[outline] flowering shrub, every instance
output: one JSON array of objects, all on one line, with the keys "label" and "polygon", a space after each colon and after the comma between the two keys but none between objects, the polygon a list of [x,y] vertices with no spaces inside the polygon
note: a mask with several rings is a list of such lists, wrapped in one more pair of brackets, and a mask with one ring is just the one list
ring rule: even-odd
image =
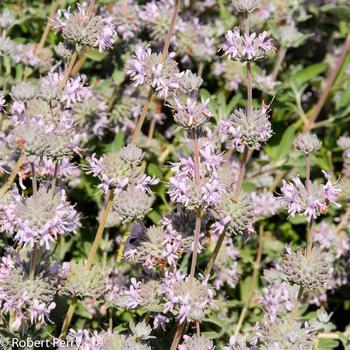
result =
[{"label": "flowering shrub", "polygon": [[60,340],[69,342],[69,349],[98,350],[258,350],[349,349],[350,327],[348,316],[350,281],[350,138],[348,130],[350,94],[350,3],[344,0],[183,0],[51,1],[51,6],[41,1],[8,1],[0,4],[0,344],[11,344],[11,339]]}]

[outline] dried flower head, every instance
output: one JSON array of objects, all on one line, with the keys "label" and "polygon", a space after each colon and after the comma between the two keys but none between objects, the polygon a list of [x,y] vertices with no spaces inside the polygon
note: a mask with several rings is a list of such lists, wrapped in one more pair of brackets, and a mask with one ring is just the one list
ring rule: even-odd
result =
[{"label": "dried flower head", "polygon": [[30,324],[44,324],[48,318],[51,310],[56,306],[53,300],[56,292],[57,278],[56,279],[57,270],[49,264],[45,256],[41,257],[41,262],[37,263],[34,268],[34,274],[31,276],[29,254],[23,259],[17,252],[13,255],[3,256],[0,265],[0,301],[3,312],[10,313],[16,316],[12,320],[12,328],[17,329],[25,323]]},{"label": "dried flower head", "polygon": [[240,61],[254,61],[266,58],[267,56],[275,51],[275,48],[272,39],[267,39],[267,32],[263,32],[258,35],[255,32],[249,35],[245,34],[242,36],[239,28],[237,26],[233,31],[229,30],[225,35],[226,40],[224,44],[221,45],[220,50],[224,51],[224,54],[228,56],[229,58]]},{"label": "dried flower head", "polygon": [[15,23],[15,18],[9,9],[4,9],[0,15],[0,28],[7,30],[8,29]]},{"label": "dried flower head", "polygon": [[68,58],[72,56],[74,48],[68,43],[63,42],[59,42],[55,48],[55,52],[58,56],[67,60]]},{"label": "dried flower head", "polygon": [[327,255],[317,248],[313,248],[310,254],[305,254],[303,249],[300,249],[296,252],[289,251],[285,254],[282,266],[285,276],[288,282],[294,285],[295,284],[302,287],[307,290],[316,290],[324,288],[330,277],[330,269],[327,257]]},{"label": "dried flower head", "polygon": [[279,26],[276,30],[276,37],[281,46],[282,47],[286,48],[297,47],[304,43],[304,42],[308,37],[309,36],[305,35],[298,30],[294,22],[292,22],[285,25],[281,26]]},{"label": "dried flower head", "polygon": [[[164,228],[168,231],[170,235],[175,236],[180,236],[182,240],[186,240],[188,246],[191,243],[194,230],[195,230],[195,220],[196,214],[192,211],[186,210],[178,206],[172,212],[171,216],[163,218],[162,223]],[[205,218],[203,218],[202,223],[201,232],[205,231]]]},{"label": "dried flower head", "polygon": [[15,57],[17,53],[18,49],[16,43],[9,38],[3,35],[1,36],[0,37],[0,57],[2,56]]},{"label": "dried flower head", "polygon": [[186,104],[182,104],[179,100],[175,99],[177,112],[174,116],[175,122],[185,129],[190,129],[197,128],[205,124],[212,115],[208,107],[208,101],[204,101],[198,102],[195,99],[187,98]]},{"label": "dried flower head", "polygon": [[203,82],[203,79],[190,71],[191,70],[186,70],[185,72],[181,72],[179,80],[180,88],[185,91],[185,92],[190,93],[198,91]]},{"label": "dried flower head", "polygon": [[70,266],[69,272],[66,278],[62,283],[60,287],[60,294],[67,295],[79,298],[84,298],[88,297],[96,299],[102,296],[105,291],[105,280],[104,275],[101,270],[99,266],[93,265],[91,269],[87,271],[82,261],[77,263],[73,262]]},{"label": "dried flower head", "polygon": [[244,338],[239,335],[237,336],[231,336],[229,341],[229,345],[223,348],[223,350],[249,350],[252,348],[248,347],[247,342]]},{"label": "dried flower head", "polygon": [[313,327],[308,327],[307,323],[303,323],[298,321],[292,321],[286,318],[287,319],[277,319],[274,323],[268,322],[264,323],[261,329],[256,330],[259,334],[260,344],[259,349],[265,350],[276,349],[286,349],[290,350],[311,349],[315,337]]},{"label": "dried flower head", "polygon": [[56,129],[52,131],[47,127],[41,123],[33,120],[28,124],[21,124],[16,127],[10,136],[10,142],[13,147],[19,150],[24,150],[29,160],[33,162],[39,158],[45,157],[54,160],[61,160],[66,157],[70,158],[72,154],[78,152],[77,139],[76,135],[73,129],[56,128]]},{"label": "dried flower head", "polygon": [[186,335],[185,334],[183,343],[179,346],[179,350],[214,350],[215,346],[214,347],[213,341],[203,336],[199,336],[195,335],[191,337]]},{"label": "dried flower head", "polygon": [[337,141],[337,145],[344,151],[350,150],[350,137],[346,136],[341,136]]},{"label": "dried flower head", "polygon": [[237,109],[230,117],[228,127],[225,132],[232,143],[235,147],[245,146],[251,149],[259,149],[262,143],[266,142],[272,135],[271,123],[270,123],[268,115],[266,109],[254,109],[251,114],[247,114],[244,109]]},{"label": "dried flower head", "polygon": [[136,189],[130,188],[121,192],[120,192],[114,202],[114,209],[121,217],[124,222],[132,221],[133,220],[142,219],[146,214],[152,210],[153,197],[146,192]]},{"label": "dried flower head", "polygon": [[152,226],[143,233],[137,238],[131,237],[132,241],[127,246],[125,254],[128,259],[142,264],[149,269],[156,268],[154,267],[162,268],[169,263],[174,264],[178,258],[176,249],[171,256],[168,256],[168,251],[169,249],[173,250],[171,237],[167,235],[164,229],[160,227]]},{"label": "dried flower head", "polygon": [[14,239],[20,244],[32,246],[37,242],[40,246],[44,246],[48,249],[53,242],[61,235],[74,233],[79,226],[79,216],[74,207],[67,201],[64,189],[53,195],[47,192],[45,188],[42,187],[30,197],[23,197],[16,193],[13,194],[12,201],[8,204],[4,210],[4,223],[2,229],[9,233],[14,235]]},{"label": "dried flower head", "polygon": [[143,321],[135,325],[132,322],[130,325],[130,329],[137,340],[145,340],[154,338],[156,337],[151,336],[152,328],[152,327],[145,323],[147,322]]},{"label": "dried flower head", "polygon": [[297,137],[294,142],[294,144],[295,148],[301,152],[306,155],[308,155],[317,151],[322,147],[322,142],[317,138],[316,134],[306,133],[302,133],[297,136]]},{"label": "dried flower head", "polygon": [[233,235],[249,233],[254,231],[253,226],[255,220],[254,207],[250,195],[244,192],[241,192],[237,201],[238,202],[232,201],[232,193],[229,192],[223,195],[220,201],[219,209],[218,207],[217,212],[219,216],[219,221],[215,223],[213,227],[215,232],[221,234],[225,229],[228,235],[235,234]]},{"label": "dried flower head", "polygon": [[258,8],[260,4],[260,0],[232,0],[232,4],[234,8],[237,12],[248,13],[252,12]]},{"label": "dried flower head", "polygon": [[[73,344],[77,344],[72,348],[68,348],[74,350],[141,350],[152,350],[149,346],[133,336],[119,334],[111,331],[107,332],[103,331],[99,333],[98,331],[91,332],[87,330],[83,330],[75,331],[71,328],[66,338],[67,342]],[[59,350],[63,350],[67,349],[66,345],[59,347]]]},{"label": "dried flower head", "polygon": [[26,82],[22,82],[13,86],[11,90],[11,95],[13,99],[17,101],[26,102],[36,97],[38,90],[36,86],[35,86],[31,83]]},{"label": "dried flower head", "polygon": [[144,156],[144,154],[140,148],[133,144],[127,144],[129,145],[123,147],[120,152],[120,156],[125,162],[129,162],[131,164],[139,164],[142,160]]}]

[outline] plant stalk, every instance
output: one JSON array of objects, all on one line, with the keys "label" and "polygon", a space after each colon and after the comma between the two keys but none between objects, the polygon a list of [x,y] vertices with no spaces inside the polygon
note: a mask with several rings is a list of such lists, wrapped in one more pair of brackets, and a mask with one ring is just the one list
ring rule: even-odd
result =
[{"label": "plant stalk", "polygon": [[107,198],[103,213],[96,234],[94,241],[89,253],[88,258],[88,259],[85,266],[85,270],[88,271],[90,270],[93,264],[93,261],[97,251],[99,245],[102,238],[103,233],[108,215],[112,206],[114,197],[114,191],[110,190],[107,196]]},{"label": "plant stalk", "polygon": [[32,175],[32,186],[33,194],[36,194],[37,192],[37,180],[36,175],[35,166],[33,162],[30,162],[30,164]]},{"label": "plant stalk", "polygon": [[[135,145],[139,136],[148,111],[153,98],[154,92],[151,86],[149,89],[148,95],[141,114],[139,118],[130,142]],[[168,32],[165,40],[162,54],[161,63],[163,63],[167,57],[170,45],[171,40],[174,30],[177,16],[179,9],[180,4],[180,0],[175,0],[175,4]]]},{"label": "plant stalk", "polygon": [[241,159],[239,174],[237,182],[234,193],[232,197],[232,201],[235,202],[237,202],[239,197],[239,195],[244,178],[245,175],[247,162],[248,158],[249,150],[247,146],[244,147],[244,148],[242,160]]},{"label": "plant stalk", "polygon": [[33,280],[35,276],[36,259],[37,257],[37,244],[35,243],[32,249],[31,256],[30,265],[30,269],[29,276],[30,280]]},{"label": "plant stalk", "polygon": [[172,342],[170,350],[177,350],[178,345],[180,341],[182,334],[185,328],[185,322],[182,322],[184,323],[178,325]]},{"label": "plant stalk", "polygon": [[[197,208],[196,213],[195,229],[194,236],[194,241],[192,258],[190,274],[189,279],[190,286],[192,285],[195,274],[196,265],[197,263],[199,243],[200,236],[201,220],[201,210]],[[194,155],[195,179],[195,184],[198,192],[200,189],[200,156],[198,136],[198,133],[196,129],[193,129],[192,134],[193,139]]]},{"label": "plant stalk", "polygon": [[15,167],[8,178],[4,185],[1,187],[0,192],[0,199],[5,195],[12,185],[19,171],[25,160],[25,156],[26,157],[24,152],[22,152],[19,158],[16,163]]},{"label": "plant stalk", "polygon": [[350,32],[346,38],[340,55],[335,66],[329,72],[325,89],[323,91],[316,105],[313,110],[312,114],[308,121],[308,123],[304,125],[304,131],[310,130],[317,119],[324,106],[327,101],[333,85],[336,79],[339,72],[343,65],[347,55],[350,49]]},{"label": "plant stalk", "polygon": [[58,159],[55,164],[54,172],[51,187],[50,192],[52,197],[54,196],[57,182],[59,168],[60,162]]},{"label": "plant stalk", "polygon": [[43,33],[39,42],[36,46],[34,52],[34,56],[37,52],[37,51],[43,48],[47,39],[48,35],[50,31],[52,18],[53,18],[58,7],[58,2],[54,0],[52,0],[50,8],[49,17],[47,22]]},{"label": "plant stalk", "polygon": [[134,132],[132,136],[131,142],[132,144],[136,144],[138,138],[141,132],[142,127],[146,118],[147,113],[149,109],[149,107],[153,99],[154,92],[152,88],[150,87],[148,94],[147,99],[143,107],[143,109],[139,119],[138,119]]},{"label": "plant stalk", "polygon": [[280,71],[287,52],[287,48],[283,47],[281,47],[278,51],[277,57],[273,70],[271,74],[272,79],[274,82],[277,78]]},{"label": "plant stalk", "polygon": [[60,335],[59,334],[59,339],[63,339],[66,335],[70,324],[74,314],[75,310],[77,306],[77,299],[75,298],[73,298],[68,310],[63,323]]},{"label": "plant stalk", "polygon": [[[200,237],[201,221],[202,213],[200,207],[196,211],[196,216],[194,238],[193,251],[192,255],[191,266],[189,277],[189,288],[191,288],[195,277],[195,272],[197,263],[199,244]],[[192,132],[194,152],[195,181],[195,185],[199,191],[200,185],[200,154],[199,149],[198,134],[196,129],[193,129]],[[177,346],[182,334],[183,328],[179,325],[176,332],[171,349],[175,346],[175,350]]]},{"label": "plant stalk", "polygon": [[73,68],[75,62],[77,58],[77,52],[75,51],[72,56],[71,55],[70,61],[67,68],[65,72],[65,74],[62,80],[59,85],[59,89],[62,90],[64,89],[69,78],[71,72]]},{"label": "plant stalk", "polygon": [[[300,286],[295,304],[293,309],[288,319],[292,322],[296,317],[302,297],[303,296],[304,288]],[[310,253],[311,255],[312,247],[312,218],[307,224],[307,230],[306,234],[307,240],[307,248],[305,253],[307,257]],[[306,155],[306,189],[308,193],[310,192],[311,180],[310,181],[311,175],[311,159],[310,155]]]}]

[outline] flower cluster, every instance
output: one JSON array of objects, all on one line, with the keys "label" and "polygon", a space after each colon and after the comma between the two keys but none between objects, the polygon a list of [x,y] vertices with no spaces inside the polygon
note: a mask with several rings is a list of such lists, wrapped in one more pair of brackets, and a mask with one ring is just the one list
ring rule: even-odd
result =
[{"label": "flower cluster", "polygon": [[53,301],[57,286],[57,268],[49,265],[44,260],[39,264],[34,267],[35,277],[31,276],[31,272],[29,269],[28,259],[23,260],[18,253],[2,257],[0,265],[0,301],[3,312],[7,313],[11,313],[16,316],[11,320],[13,329],[18,329],[25,324],[44,324],[49,318],[50,313],[56,306],[55,302]]},{"label": "flower cluster", "polygon": [[331,272],[329,267],[329,263],[326,255],[316,248],[313,248],[310,253],[305,255],[304,249],[300,249],[296,252],[293,252],[288,249],[283,261],[282,268],[285,274],[285,277],[289,283],[298,285],[308,290],[322,289],[326,284],[330,277]]},{"label": "flower cluster", "polygon": [[127,246],[125,254],[126,258],[134,262],[139,263],[149,269],[153,269],[157,267],[161,269],[168,265],[176,266],[175,265],[182,253],[187,247],[186,240],[181,240],[181,236],[167,233],[165,228],[153,226],[146,230],[146,232],[142,232],[136,233],[138,236],[132,235],[129,238],[129,242]]},{"label": "flower cluster", "polygon": [[167,97],[169,90],[179,88],[179,70],[176,62],[170,57],[163,59],[161,54],[152,53],[151,49],[147,47],[138,46],[135,50],[134,56],[129,59],[126,72],[135,83],[137,85],[143,85],[143,84],[152,86],[162,97]]},{"label": "flower cluster", "polygon": [[259,342],[259,349],[266,350],[272,349],[273,347],[277,349],[311,349],[315,336],[314,328],[308,324],[297,321],[292,321],[285,319],[278,319],[272,323],[266,323],[260,328],[258,328],[258,336],[255,342]]},{"label": "flower cluster", "polygon": [[282,194],[280,198],[282,204],[287,207],[289,215],[293,216],[297,213],[301,213],[310,221],[317,218],[321,214],[326,212],[329,205],[332,204],[336,204],[341,190],[333,184],[330,179],[330,175],[324,172],[327,182],[323,185],[316,182],[311,182],[309,191],[299,178],[300,177],[296,177],[290,182],[283,180],[283,185],[281,189]]},{"label": "flower cluster", "polygon": [[295,140],[294,143],[295,148],[301,152],[306,155],[308,155],[317,151],[321,148],[322,144],[322,142],[320,142],[315,134],[305,133],[301,134],[299,134]]},{"label": "flower cluster", "polygon": [[179,346],[179,350],[214,350],[215,346],[214,347],[213,341],[203,336],[199,336],[201,337],[195,335],[195,336],[190,337],[188,336],[184,336],[184,342]]},{"label": "flower cluster", "polygon": [[267,32],[263,32],[257,35],[256,33],[249,34],[245,33],[242,36],[240,29],[237,27],[232,30],[229,30],[225,35],[226,40],[220,48],[229,58],[240,61],[255,61],[266,58],[267,56],[275,51],[275,48],[272,39],[267,39]]},{"label": "flower cluster", "polygon": [[21,245],[26,246],[32,246],[35,244],[42,246],[49,250],[51,244],[55,243],[60,235],[73,234],[79,226],[79,216],[72,205],[67,201],[64,189],[58,193],[54,194],[49,193],[45,188],[42,187],[30,197],[24,198],[14,191],[12,198],[3,209],[2,230],[12,235],[15,240]]},{"label": "flower cluster", "polygon": [[[109,190],[113,190],[117,195],[129,186],[134,186],[134,191],[150,192],[149,186],[157,184],[159,180],[152,178],[144,173],[144,169],[141,165],[143,154],[142,150],[133,145],[127,145],[119,152],[112,152],[103,156],[99,159],[97,159],[94,153],[88,161],[89,161],[88,171],[94,176],[100,178],[101,184],[97,186],[105,193]],[[126,200],[129,198],[124,194]]]},{"label": "flower cluster", "polygon": [[[347,113],[350,67],[343,63],[349,40],[337,48],[343,37],[342,24],[349,21],[346,0],[331,1],[320,9],[308,0],[232,0],[226,10],[224,1],[207,0],[85,1],[63,10],[34,0],[23,8],[11,1],[0,6],[0,244],[0,285],[1,343],[14,338],[60,337],[75,350],[145,350],[169,348],[183,350],[308,350],[314,347],[349,347],[349,331],[340,317],[347,307],[346,291],[350,280],[350,208],[345,207],[350,198],[350,138],[342,135],[335,148],[331,135],[341,135]],[[335,97],[331,100],[328,86],[336,75]],[[328,170],[323,181],[316,177],[322,165]],[[315,48],[314,54],[298,48],[305,43]],[[297,218],[285,221],[281,207]],[[321,63],[317,54],[321,42],[325,41]],[[292,244],[283,252],[284,242],[292,240]],[[339,184],[334,182],[342,168]],[[306,130],[317,130],[318,137]],[[330,46],[335,53],[325,54]],[[274,58],[275,46],[281,48]],[[338,312],[327,314],[334,306]]]},{"label": "flower cluster", "polygon": [[163,290],[165,301],[163,312],[166,313],[170,312],[176,316],[177,320],[181,323],[186,322],[201,321],[209,311],[208,308],[214,306],[213,300],[214,292],[205,282],[201,282],[198,280],[191,281],[190,279],[179,273],[167,274],[163,287]]},{"label": "flower cluster", "polygon": [[116,37],[116,33],[115,28],[109,17],[96,16],[92,13],[93,9],[88,6],[87,2],[77,3],[77,11],[73,13],[70,12],[70,9],[66,10],[59,10],[53,23],[53,26],[57,32],[62,32],[62,36],[66,40],[67,44],[75,44],[78,51],[82,48],[86,46],[93,48],[98,47],[101,52],[111,48],[115,41]]},{"label": "flower cluster", "polygon": [[187,98],[186,103],[182,104],[176,99],[177,112],[174,114],[174,118],[175,122],[185,129],[194,129],[199,127],[206,123],[212,114],[208,108],[207,102],[203,100],[198,103],[195,99],[191,98]]},{"label": "flower cluster", "polygon": [[[103,350],[112,349],[135,350],[151,350],[151,347],[143,341],[149,338],[145,335],[138,337],[138,334],[134,334],[126,335],[113,332],[104,332],[106,331],[99,332],[95,331],[91,332],[87,330],[75,330],[71,329],[67,337],[67,342],[76,345],[71,349],[78,350],[78,349],[85,350]],[[66,345],[59,348],[61,350],[66,349]],[[139,324],[135,326],[140,328]],[[142,342],[139,341],[140,338]]]},{"label": "flower cluster", "polygon": [[258,217],[269,217],[275,215],[277,211],[279,208],[279,203],[276,199],[271,192],[252,192],[251,194],[251,198],[253,203],[255,214]]},{"label": "flower cluster", "polygon": [[72,296],[76,298],[82,298],[91,297],[95,299],[99,298],[104,292],[105,288],[105,284],[104,277],[100,270],[99,266],[93,266],[91,270],[86,270],[83,263],[73,263],[66,267],[66,275],[60,286],[60,294],[64,295],[68,295]]},{"label": "flower cluster", "polygon": [[271,123],[267,114],[267,110],[263,108],[264,109],[255,109],[250,113],[243,109],[238,109],[227,119],[222,120],[220,124],[220,128],[225,136],[225,140],[229,141],[230,145],[240,150],[245,146],[251,149],[260,149],[261,143],[265,143],[272,135]]},{"label": "flower cluster", "polygon": [[233,194],[229,192],[223,195],[219,204],[217,211],[219,216],[218,221],[213,224],[213,229],[218,235],[225,231],[228,235],[235,234],[233,235],[241,234],[250,233],[254,232],[253,223],[254,225],[255,217],[254,208],[249,194],[242,192],[236,202],[233,198]]},{"label": "flower cluster", "polygon": [[218,172],[218,168],[223,161],[222,155],[216,154],[213,144],[208,143],[206,146],[200,149],[200,159],[201,167],[199,170],[200,184],[196,186],[195,179],[196,173],[194,159],[190,157],[179,156],[179,163],[172,163],[172,171],[174,175],[170,180],[170,185],[169,194],[172,201],[183,205],[188,209],[215,207],[219,204],[221,197],[226,190],[226,186],[220,180]]}]

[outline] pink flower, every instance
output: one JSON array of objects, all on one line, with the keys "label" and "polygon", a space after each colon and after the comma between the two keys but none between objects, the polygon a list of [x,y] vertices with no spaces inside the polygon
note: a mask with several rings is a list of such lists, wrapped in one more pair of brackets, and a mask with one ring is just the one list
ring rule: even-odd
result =
[{"label": "pink flower", "polygon": [[230,30],[225,34],[226,41],[221,47],[221,48],[225,53],[227,55],[232,59],[235,59],[239,52],[239,48],[240,32],[239,28],[234,28],[234,31]]},{"label": "pink flower", "polygon": [[251,60],[255,55],[255,49],[253,44],[256,36],[256,33],[253,33],[248,36],[247,34],[244,34],[244,45],[242,53],[248,57],[248,60]]}]

